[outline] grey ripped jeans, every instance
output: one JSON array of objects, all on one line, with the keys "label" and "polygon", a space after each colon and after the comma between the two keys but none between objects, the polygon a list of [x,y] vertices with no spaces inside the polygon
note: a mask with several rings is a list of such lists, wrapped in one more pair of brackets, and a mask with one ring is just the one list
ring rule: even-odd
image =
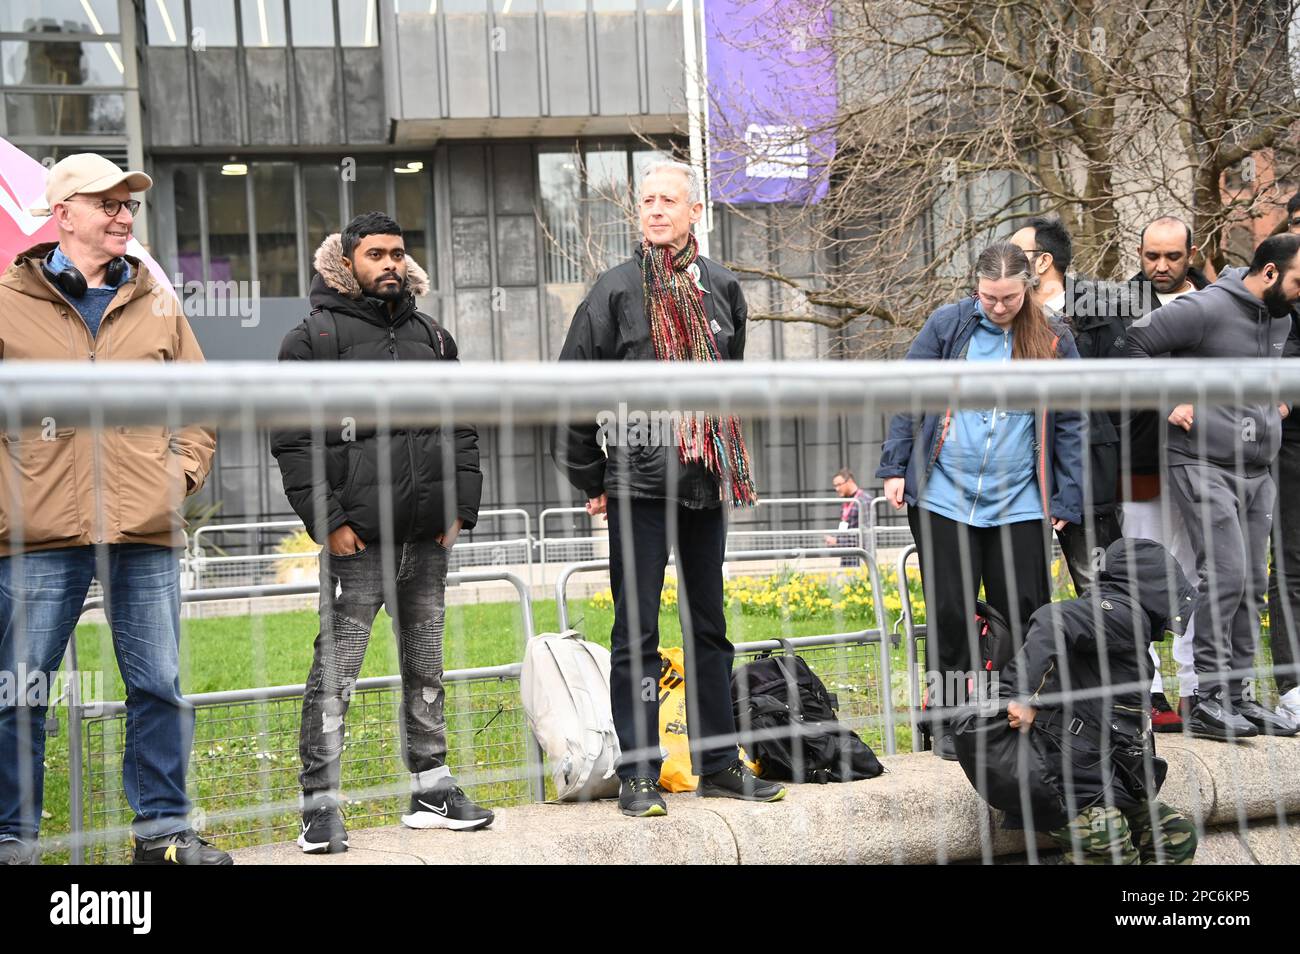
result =
[{"label": "grey ripped jeans", "polygon": [[301,785],[306,799],[323,794],[335,796],[339,790],[345,716],[362,664],[375,617],[381,605],[388,606],[397,640],[402,684],[399,718],[403,754],[415,792],[433,787],[451,777],[446,762],[443,674],[444,591],[448,567],[448,551],[432,540],[392,547],[386,560],[379,544],[350,555],[338,556],[321,552],[320,629],[304,696],[300,735]]}]

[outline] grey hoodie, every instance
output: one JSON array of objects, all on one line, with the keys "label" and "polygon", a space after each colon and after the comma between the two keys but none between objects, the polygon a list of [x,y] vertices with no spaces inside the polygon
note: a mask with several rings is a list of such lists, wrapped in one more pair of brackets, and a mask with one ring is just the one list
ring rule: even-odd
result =
[{"label": "grey hoodie", "polygon": [[[1280,358],[1291,326],[1291,317],[1271,318],[1263,301],[1250,292],[1242,282],[1246,267],[1227,269],[1214,284],[1166,304],[1132,323],[1128,335],[1127,353],[1131,357],[1169,356],[1199,358]],[[1253,474],[1268,468],[1279,450],[1281,439],[1281,418],[1277,405],[1258,403],[1239,406],[1221,405],[1197,407],[1190,432],[1171,424],[1167,425],[1167,449],[1170,465],[1206,462]]]}]

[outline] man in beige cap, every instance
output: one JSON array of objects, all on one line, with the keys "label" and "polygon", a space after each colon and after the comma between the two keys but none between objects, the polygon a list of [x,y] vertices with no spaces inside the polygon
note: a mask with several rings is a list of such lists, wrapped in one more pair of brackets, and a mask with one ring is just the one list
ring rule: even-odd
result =
[{"label": "man in beige cap", "polygon": [[[231,864],[230,856],[206,843],[190,828],[185,779],[193,735],[193,712],[179,692],[179,547],[184,541],[181,503],[204,484],[216,445],[214,431],[203,427],[121,426],[96,431],[46,418],[42,426],[0,433],[0,675],[19,691],[0,695],[0,863],[34,863],[42,808],[46,710],[51,686],[93,578],[100,580],[128,702],[122,784],[134,812],[135,862],[162,864]],[[139,203],[130,195],[153,184],[143,172],[124,172],[100,155],[69,155],[50,170],[42,213],[54,216],[60,241],[21,252],[0,278],[0,360],[91,361],[103,360],[202,361],[204,357],[176,298],[126,251]]]}]

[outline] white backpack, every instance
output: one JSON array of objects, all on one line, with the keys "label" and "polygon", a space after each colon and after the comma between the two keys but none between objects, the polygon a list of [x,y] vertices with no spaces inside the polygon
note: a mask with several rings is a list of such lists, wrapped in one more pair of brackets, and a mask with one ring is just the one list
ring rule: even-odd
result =
[{"label": "white backpack", "polygon": [[520,680],[521,698],[530,727],[550,762],[558,802],[616,797],[620,787],[615,770],[620,752],[612,716],[610,697],[610,653],[602,647],[584,640],[572,629],[559,634],[540,634],[529,640],[525,649]]}]

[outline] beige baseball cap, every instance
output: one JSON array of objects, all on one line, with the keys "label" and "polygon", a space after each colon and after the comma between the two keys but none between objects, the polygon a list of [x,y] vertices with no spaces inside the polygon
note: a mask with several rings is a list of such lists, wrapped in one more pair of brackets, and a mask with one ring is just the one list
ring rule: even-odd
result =
[{"label": "beige baseball cap", "polygon": [[34,216],[50,216],[54,205],[78,193],[101,193],[125,181],[131,193],[143,192],[153,186],[151,177],[140,171],[123,171],[109,159],[95,153],[81,153],[67,156],[50,168],[47,178],[44,204],[33,206],[29,211]]}]

